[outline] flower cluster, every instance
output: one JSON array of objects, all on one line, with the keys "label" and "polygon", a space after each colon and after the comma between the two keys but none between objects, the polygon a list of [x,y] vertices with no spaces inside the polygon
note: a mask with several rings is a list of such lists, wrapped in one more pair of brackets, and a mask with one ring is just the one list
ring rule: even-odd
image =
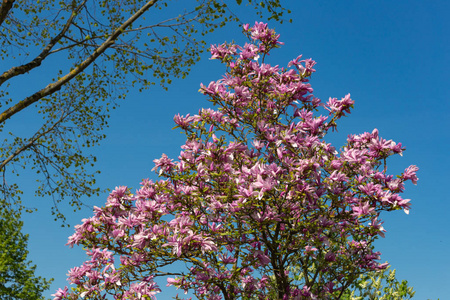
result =
[{"label": "flower cluster", "polygon": [[[200,90],[218,109],[201,109],[197,115],[175,116],[174,121],[186,134],[187,139],[177,160],[164,156],[155,160],[155,170],[162,179],[158,181],[144,180],[134,195],[125,187],[118,187],[110,194],[104,207],[95,209],[93,218],[83,220],[69,240],[69,245],[83,245],[91,258],[81,266],[69,271],[69,281],[75,285],[71,292],[59,289],[54,299],[97,299],[111,295],[116,299],[154,299],[160,290],[152,279],[164,275],[169,285],[193,293],[200,299],[326,299],[336,297],[361,274],[386,267],[378,262],[381,253],[374,251],[373,241],[386,231],[381,225],[380,212],[401,209],[409,211],[410,201],[401,197],[405,181],[417,182],[415,165],[396,177],[386,173],[386,157],[403,152],[402,145],[380,138],[377,131],[349,136],[347,143],[340,151],[325,141],[326,134],[335,127],[339,118],[349,114],[354,103],[349,94],[341,100],[332,98],[326,103],[315,97],[308,81],[315,63],[310,59],[302,60],[300,56],[283,68],[264,63],[266,54],[280,45],[279,36],[265,24],[257,23],[252,27],[245,25],[244,30],[252,40],[242,47],[232,44],[211,47],[212,58],[219,59],[228,66],[228,72],[221,80],[201,86]],[[187,269],[169,272],[167,267],[176,262],[183,262]],[[327,115],[316,114],[322,106]],[[292,273],[292,266],[297,266],[298,274]]]}]

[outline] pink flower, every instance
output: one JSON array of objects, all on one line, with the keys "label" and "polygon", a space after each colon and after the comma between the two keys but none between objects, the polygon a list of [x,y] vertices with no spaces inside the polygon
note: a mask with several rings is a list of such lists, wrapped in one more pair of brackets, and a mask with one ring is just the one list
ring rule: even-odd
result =
[{"label": "pink flower", "polygon": [[[152,277],[146,277],[143,282],[135,283],[131,284],[130,288],[126,293],[125,291],[124,297],[128,299],[148,299],[148,298],[156,300],[156,299],[155,295],[161,291],[156,283],[154,282],[153,281]],[[143,296],[147,296],[148,297],[143,297]]]},{"label": "pink flower", "polygon": [[210,238],[201,238],[200,243],[200,245],[202,253],[213,251],[217,251],[217,247],[213,240]]},{"label": "pink flower", "polygon": [[342,116],[346,116],[344,112],[349,113],[350,113],[350,108],[354,105],[354,101],[350,99],[350,94],[347,94],[345,97],[340,100],[335,99],[337,98],[332,98],[330,97],[328,102],[327,103],[327,109],[332,113],[337,113],[335,114],[340,117]]},{"label": "pink flower", "polygon": [[353,214],[351,214],[357,217],[365,216],[371,213],[375,210],[374,208],[370,206],[368,202],[363,203],[365,204],[359,203],[359,205],[357,206],[352,206]]},{"label": "pink flower", "polygon": [[227,56],[234,55],[236,52],[236,46],[232,45],[228,45],[225,43],[221,45],[211,45],[210,51],[212,55],[211,58],[212,59],[223,59],[227,57]]},{"label": "pink flower", "polygon": [[59,300],[63,299],[68,296],[68,289],[66,285],[64,288],[64,289],[59,288],[56,293],[51,295],[52,296],[54,297],[53,300]]},{"label": "pink flower", "polygon": [[403,179],[406,180],[411,180],[413,184],[417,184],[418,178],[416,175],[416,173],[419,169],[417,166],[413,165],[411,165],[405,170],[402,176]]},{"label": "pink flower", "polygon": [[174,118],[175,123],[181,128],[183,129],[187,129],[192,121],[194,120],[194,117],[191,117],[190,114],[188,114],[185,116],[180,116],[178,113]]},{"label": "pink flower", "polygon": [[384,222],[378,220],[378,217],[376,217],[372,219],[372,220],[369,224],[369,226],[372,226],[373,228],[378,230],[377,234],[384,238],[385,236],[384,232],[386,232],[386,230],[381,226]]},{"label": "pink flower", "polygon": [[308,254],[312,254],[314,257],[314,252],[318,250],[317,248],[313,247],[308,245],[308,246],[305,247],[305,253]]},{"label": "pink flower", "polygon": [[336,256],[335,253],[334,253],[330,251],[331,252],[327,252],[324,257],[326,261],[333,262],[336,260]]},{"label": "pink flower", "polygon": [[79,242],[83,239],[83,235],[78,231],[76,231],[73,235],[68,238],[68,242],[64,245],[70,245],[68,246],[73,247],[74,245],[78,245]]},{"label": "pink flower", "polygon": [[173,159],[169,159],[167,155],[166,154],[162,154],[162,156],[160,159],[156,159],[152,161],[155,163],[155,167],[151,170],[153,171],[159,168],[160,170],[159,175],[160,175],[164,172],[168,172],[172,170],[172,168],[176,165],[173,163]]},{"label": "pink flower", "polygon": [[263,266],[269,264],[271,261],[269,257],[263,252],[261,250],[257,250],[254,254],[254,255],[259,261]]}]

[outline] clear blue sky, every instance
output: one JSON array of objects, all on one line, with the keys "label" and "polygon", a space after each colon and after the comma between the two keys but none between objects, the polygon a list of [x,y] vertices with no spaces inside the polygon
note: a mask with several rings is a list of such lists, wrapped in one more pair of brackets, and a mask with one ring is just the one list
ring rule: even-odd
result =
[{"label": "clear blue sky", "polygon": [[[420,166],[418,186],[408,184],[404,196],[412,199],[411,213],[407,215],[400,211],[382,215],[385,222],[386,238],[377,243],[378,250],[382,252],[382,260],[390,262],[397,271],[397,278],[407,280],[416,290],[416,299],[450,299],[449,213],[450,203],[447,189],[449,185],[450,109],[449,75],[450,65],[450,3],[446,0],[317,1],[292,0],[283,2],[292,10],[293,23],[268,23],[279,32],[285,45],[271,56],[270,62],[284,66],[299,54],[317,61],[316,70],[311,82],[316,96],[324,100],[331,96],[339,98],[350,92],[356,103],[352,114],[338,123],[339,133],[332,136],[330,141],[340,147],[348,134],[356,134],[378,128],[382,137],[402,143],[407,149],[403,157],[396,157],[390,161],[389,171],[396,175],[412,163]],[[106,138],[99,147],[92,150],[99,160],[97,166],[102,172],[96,179],[101,186],[112,188],[121,185],[137,188],[142,178],[156,178],[151,171],[153,159],[159,158],[163,152],[173,158],[178,156],[184,137],[176,130],[172,130],[174,114],[196,113],[200,107],[212,107],[198,91],[200,82],[207,83],[220,78],[225,70],[218,61],[210,61],[206,53],[187,79],[174,81],[168,92],[156,88],[140,93],[135,91],[113,112]],[[85,257],[81,248],[71,249],[64,245],[81,219],[93,215],[88,209],[74,214],[68,207],[64,209],[72,228],[61,228],[50,214],[51,203],[43,202],[38,213],[24,215],[24,231],[30,234],[29,257],[37,266],[37,275],[56,278],[46,295],[50,296],[57,288],[65,286],[67,269],[81,265]],[[240,28],[231,23],[228,27],[206,37],[208,45],[233,40],[242,41]],[[246,23],[254,23],[256,17],[243,7],[235,11]],[[102,206],[106,200],[106,194],[98,198],[89,200],[91,205]],[[33,194],[30,190],[24,197],[24,201],[33,201]],[[19,121],[26,127],[26,117]],[[158,299],[170,299],[161,294]]]}]

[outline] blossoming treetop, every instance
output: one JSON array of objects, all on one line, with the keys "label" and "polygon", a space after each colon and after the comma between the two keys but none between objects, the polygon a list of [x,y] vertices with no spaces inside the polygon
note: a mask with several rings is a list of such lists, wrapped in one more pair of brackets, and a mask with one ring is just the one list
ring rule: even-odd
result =
[{"label": "blossoming treetop", "polygon": [[[92,259],[69,271],[69,281],[76,286],[70,291],[61,288],[55,295],[55,299],[97,299],[110,294],[117,299],[142,299],[155,298],[160,289],[154,281],[155,277],[165,276],[169,285],[194,294],[201,299],[339,299],[360,274],[387,267],[379,262],[380,253],[374,251],[373,242],[379,236],[384,236],[380,212],[402,209],[409,212],[410,202],[400,196],[408,179],[415,183],[417,167],[411,166],[397,177],[386,174],[386,158],[403,152],[402,145],[380,137],[377,131],[349,136],[346,144],[340,151],[325,141],[326,134],[335,128],[339,119],[349,113],[354,103],[349,94],[340,100],[331,97],[326,104],[314,97],[308,79],[314,71],[314,61],[299,57],[291,61],[286,68],[265,64],[265,56],[280,45],[279,36],[264,23],[256,23],[253,27],[243,26],[251,41],[241,47],[231,43],[211,47],[212,57],[227,65],[227,74],[220,80],[199,89],[218,109],[201,109],[198,115],[175,116],[176,125],[185,132],[187,139],[177,160],[173,160],[164,155],[155,161],[155,169],[163,179],[158,181],[144,180],[140,188],[133,194],[125,187],[118,187],[110,195],[104,208],[96,207],[92,218],[84,219],[69,240],[69,245],[82,244]],[[187,267],[183,270],[166,268],[176,262],[182,262]],[[298,266],[300,276],[288,272],[293,265]],[[318,115],[319,109],[324,109],[328,115]]]}]

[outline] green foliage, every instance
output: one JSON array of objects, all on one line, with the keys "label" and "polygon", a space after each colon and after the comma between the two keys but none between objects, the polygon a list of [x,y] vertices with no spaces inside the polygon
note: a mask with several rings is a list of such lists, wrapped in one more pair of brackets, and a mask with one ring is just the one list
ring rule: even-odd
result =
[{"label": "green foliage", "polygon": [[[390,266],[383,270],[366,273],[362,274],[353,281],[353,282],[343,293],[337,292],[334,299],[349,300],[403,300],[412,299],[415,293],[413,287],[409,287],[407,280],[398,281],[396,277],[396,270],[390,270]],[[304,275],[301,271],[301,267],[298,265],[296,266],[290,266],[288,270],[293,280],[298,281],[304,280]],[[270,276],[270,283],[273,288],[269,299],[276,299],[276,281],[274,276]],[[315,264],[312,264],[308,271],[313,275],[315,272]]]},{"label": "green foliage", "polygon": [[391,270],[389,266],[387,269],[361,275],[344,294],[341,299],[346,300],[400,300],[411,299],[414,295],[413,287],[409,287],[407,280],[398,281],[395,276],[396,274],[396,270]]},{"label": "green foliage", "polygon": [[[66,199],[75,210],[84,204],[79,200],[83,196],[98,195],[101,190],[95,185],[95,176],[98,172],[94,166],[96,158],[88,154],[87,148],[97,145],[104,138],[103,129],[108,126],[109,111],[117,106],[119,100],[125,98],[131,88],[145,89],[157,84],[165,88],[171,83],[173,78],[184,78],[206,48],[203,36],[228,23],[240,21],[223,0],[201,0],[181,1],[159,0],[70,0],[65,1],[45,0],[4,0],[0,6],[0,58],[5,69],[0,72],[0,128],[3,138],[0,148],[0,171],[3,175],[3,184],[0,188],[4,198],[19,205],[21,190],[17,183],[5,178],[31,171],[38,180],[36,196],[53,198],[53,212],[57,218],[65,219],[57,204]],[[280,21],[283,13],[288,11],[281,6],[280,0],[256,1],[235,1],[239,5],[244,2],[254,7],[259,18],[268,13],[268,18]],[[40,114],[42,118],[24,132],[18,130],[10,120],[20,118],[25,110],[34,115]],[[24,89],[32,75],[42,78],[38,83],[46,82],[33,90]]]},{"label": "green foliage", "polygon": [[28,251],[26,250],[27,246],[28,235],[21,233],[23,222],[20,221],[20,210],[16,211],[8,204],[3,199],[0,203],[0,299],[6,300],[13,299],[45,299],[41,294],[50,287],[49,286],[53,279],[47,280],[40,277],[35,277],[35,268],[27,258]]}]

